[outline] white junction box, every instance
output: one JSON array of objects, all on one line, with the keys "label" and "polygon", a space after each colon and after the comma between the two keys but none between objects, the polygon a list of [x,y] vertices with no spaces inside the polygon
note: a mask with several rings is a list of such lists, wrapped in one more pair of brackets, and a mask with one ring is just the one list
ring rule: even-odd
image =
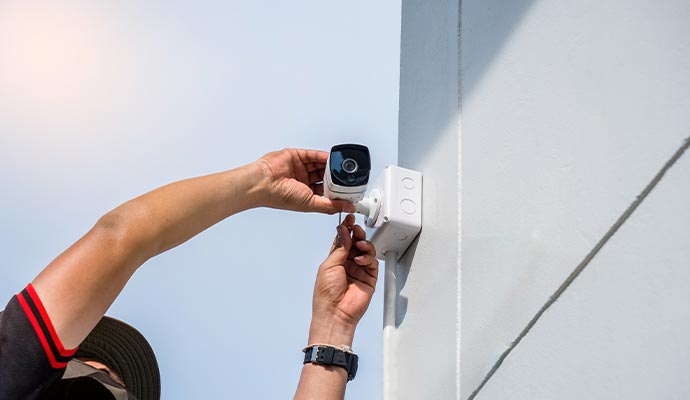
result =
[{"label": "white junction box", "polygon": [[378,259],[384,260],[386,252],[395,251],[399,260],[421,229],[422,219],[422,173],[393,165],[385,166],[383,174],[379,177],[369,191],[368,195],[374,203],[375,211],[364,221],[367,228],[367,237],[376,247]]}]

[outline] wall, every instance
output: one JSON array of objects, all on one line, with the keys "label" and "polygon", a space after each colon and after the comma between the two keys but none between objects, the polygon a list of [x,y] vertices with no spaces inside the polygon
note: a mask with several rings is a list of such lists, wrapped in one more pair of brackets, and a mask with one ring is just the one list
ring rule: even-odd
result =
[{"label": "wall", "polygon": [[384,357],[393,357],[392,367],[383,374],[391,380],[384,384],[384,399],[435,399],[454,398],[458,390],[457,377],[459,341],[456,326],[458,314],[458,215],[459,189],[458,170],[460,161],[458,147],[458,55],[457,51],[458,5],[451,2],[403,2],[401,47],[401,73],[398,151],[398,161],[401,166],[423,171],[423,227],[418,242],[414,243],[400,261],[398,267],[398,286],[397,329],[389,336],[391,350]]},{"label": "wall", "polygon": [[[686,398],[690,395],[690,348],[687,339],[690,334],[690,210],[690,155],[681,156],[631,215],[621,220],[618,231],[611,228],[690,135],[690,27],[690,4],[682,1],[648,2],[560,2],[479,0],[461,2],[458,24],[451,2],[424,5],[413,1],[403,2],[401,70],[400,163],[409,162],[426,174],[424,228],[409,265],[410,274],[402,291],[410,305],[399,331],[403,344],[397,349],[400,365],[399,398],[468,398],[539,309],[577,265],[586,265],[584,271],[514,348],[475,398],[479,399]],[[457,321],[440,314],[459,309],[459,367],[444,361],[434,363],[437,347],[450,345],[444,334],[455,329]],[[452,105],[451,93],[459,87],[450,72],[442,73],[458,49],[457,34],[460,38],[458,63],[461,130],[454,112],[441,112]],[[459,394],[446,389],[450,376],[459,373]],[[456,171],[459,161],[461,177],[439,175],[439,171]],[[420,363],[418,346],[428,350],[427,363]],[[438,328],[440,343],[428,344]],[[430,325],[409,330],[419,319]],[[458,288],[461,302],[457,303],[450,294]],[[447,35],[434,34],[440,25],[447,29]],[[454,202],[460,209],[459,220],[457,211],[444,202]],[[411,315],[412,303],[421,306]],[[436,81],[445,80],[447,92]],[[456,264],[449,251],[461,259]],[[460,276],[459,288],[452,286]],[[582,263],[591,252],[591,261]]]}]

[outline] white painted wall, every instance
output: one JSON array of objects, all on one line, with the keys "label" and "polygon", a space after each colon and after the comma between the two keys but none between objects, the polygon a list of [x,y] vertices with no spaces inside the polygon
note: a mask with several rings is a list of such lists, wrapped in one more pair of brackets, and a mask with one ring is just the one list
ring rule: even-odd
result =
[{"label": "white painted wall", "polygon": [[397,329],[386,339],[390,341],[389,351],[383,357],[393,357],[392,365],[383,375],[391,380],[384,385],[384,399],[438,399],[455,398],[458,388],[457,378],[459,339],[456,327],[458,312],[458,206],[459,202],[458,101],[458,55],[457,50],[458,4],[450,2],[403,1],[401,48],[401,72],[398,153],[398,161],[401,166],[423,171],[423,227],[418,242],[414,243],[400,261],[398,267],[398,288],[400,292],[397,310]]},{"label": "white painted wall", "polygon": [[[401,293],[408,301],[407,315],[398,328],[399,394],[396,398],[466,399],[534,314],[609,229],[690,134],[690,3],[682,0],[655,2],[582,0],[575,2],[463,0],[458,14],[456,2],[403,1],[399,163],[419,169],[425,174],[424,227],[416,250],[407,256],[410,273]],[[565,293],[526,336],[476,398],[481,399],[633,399],[690,398],[690,154],[684,155]],[[435,362],[439,346],[451,353],[457,350],[446,334],[452,331],[459,342],[460,366],[454,365],[447,354]],[[454,90],[462,105],[459,117],[452,111]],[[450,315],[454,309],[460,313],[460,330]],[[459,388],[449,383],[459,372]],[[455,175],[459,162],[462,186]]]}]

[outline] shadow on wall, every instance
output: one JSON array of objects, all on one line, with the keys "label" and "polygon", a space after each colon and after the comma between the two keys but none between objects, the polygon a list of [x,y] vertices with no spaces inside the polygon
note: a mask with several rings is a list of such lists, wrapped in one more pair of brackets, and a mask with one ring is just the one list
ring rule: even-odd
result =
[{"label": "shadow on wall", "polygon": [[408,298],[400,294],[405,286],[416,251],[419,240],[419,236],[417,236],[395,266],[396,286],[395,322],[396,329],[400,326],[404,320],[407,313],[408,303]]},{"label": "shadow on wall", "polygon": [[[469,97],[509,38],[511,34],[535,0],[487,0],[459,1],[461,28],[457,25],[458,9],[454,8],[456,14],[448,11],[451,7],[446,3],[421,0],[403,1],[402,8],[401,60],[399,110],[399,137],[398,158],[404,167],[413,168],[420,166],[434,148],[439,136],[450,126],[456,126],[458,110],[462,100]],[[460,48],[447,48],[458,44]],[[462,93],[458,93],[460,85]]]},{"label": "shadow on wall", "polygon": [[[514,31],[535,0],[483,0],[461,1],[456,4],[421,0],[402,0],[402,19],[398,157],[401,166],[423,171],[425,182],[442,182],[447,179],[448,171],[439,172],[429,166],[430,160],[437,158],[438,146],[449,133],[457,134],[457,121],[462,101],[468,99]],[[417,238],[396,266],[397,286],[396,327],[404,321],[409,299],[400,295],[407,281],[419,238]],[[425,198],[434,198],[434,193],[425,193]],[[434,222],[423,216],[424,224]],[[428,190],[439,185],[424,185]],[[457,23],[460,14],[462,29]]]},{"label": "shadow on wall", "polygon": [[501,51],[510,38],[512,33],[536,0],[475,0],[473,1],[461,1],[461,51],[462,98],[466,99],[472,95],[473,90],[489,69],[493,60]]}]

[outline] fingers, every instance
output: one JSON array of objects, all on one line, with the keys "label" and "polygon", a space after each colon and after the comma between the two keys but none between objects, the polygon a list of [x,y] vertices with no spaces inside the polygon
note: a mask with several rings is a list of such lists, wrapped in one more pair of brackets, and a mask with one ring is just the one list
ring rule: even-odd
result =
[{"label": "fingers", "polygon": [[305,165],[306,170],[311,173],[312,172],[316,171],[321,170],[321,175],[323,175],[323,170],[325,170],[326,163],[316,162],[318,163],[309,163]]},{"label": "fingers", "polygon": [[378,261],[374,256],[368,255],[362,255],[354,258],[355,263],[360,266],[364,267],[370,270],[374,270],[375,271],[378,267]]},{"label": "fingers", "polygon": [[[359,256],[355,257],[355,262],[359,265],[365,266],[368,269],[373,271],[377,273],[378,267],[378,261],[376,257],[376,251],[374,245],[370,242],[365,240],[362,240],[355,242],[355,248],[356,248],[363,253]],[[360,256],[362,261],[357,261]]]},{"label": "fingers", "polygon": [[[299,166],[295,166],[295,172],[300,181],[308,185],[315,183],[322,180],[329,153],[323,151],[298,149],[288,149],[292,154],[296,154],[297,160],[293,158],[293,162],[297,161],[303,165]],[[306,177],[300,176],[303,169],[306,173]]]},{"label": "fingers", "polygon": [[294,178],[296,179],[300,182],[307,185],[309,184],[309,174],[306,170],[303,165],[298,165],[294,167],[293,166],[293,170]]},{"label": "fingers", "polygon": [[356,211],[354,204],[348,201],[342,200],[332,200],[328,199],[333,206],[336,210],[336,212],[340,212],[353,213]]},{"label": "fingers", "polygon": [[331,249],[331,253],[336,249],[341,247],[346,250],[345,254],[345,258],[347,258],[349,254],[350,250],[352,246],[352,239],[350,233],[355,222],[355,218],[353,214],[348,214],[342,223],[336,227],[337,233],[332,245]]},{"label": "fingers", "polygon": [[[354,214],[348,214],[338,227],[340,236],[344,234],[350,239],[348,247],[350,251],[349,258],[355,257],[361,254],[367,255],[375,258],[376,252],[372,243],[366,240],[366,234],[363,228],[359,225],[355,224],[356,220]],[[341,226],[345,229],[340,229]]]},{"label": "fingers", "polygon": [[338,235],[340,239],[340,243],[342,244],[342,248],[345,254],[349,254],[349,252],[352,246],[352,239],[350,235],[350,230],[348,226],[344,223],[337,227]]},{"label": "fingers", "polygon": [[355,216],[352,214],[347,214],[345,218],[342,223],[342,225],[346,226],[349,230],[352,230],[355,225]]},{"label": "fingers", "polygon": [[376,251],[374,246],[370,241],[364,240],[360,240],[356,241],[355,245],[362,253],[374,256],[376,255]]},{"label": "fingers", "polygon": [[310,184],[314,184],[323,180],[324,169],[315,169],[317,170],[310,171],[309,174],[309,178],[308,183]]},{"label": "fingers", "polygon": [[319,196],[323,196],[324,193],[323,184],[317,183],[313,184],[311,184],[310,187],[312,189],[313,193]]},{"label": "fingers", "polygon": [[328,259],[334,256],[338,258],[338,262],[344,262],[348,257],[352,244],[352,240],[350,236],[350,231],[346,226],[341,224],[336,227],[337,232],[332,245]]},{"label": "fingers", "polygon": [[350,213],[340,225],[348,229],[347,234],[350,240],[350,244],[348,258],[352,259],[356,259],[361,256],[365,256],[369,263],[376,259],[376,250],[374,246],[370,241],[366,240],[366,234],[363,228],[359,225],[355,225],[355,216]]},{"label": "fingers", "polygon": [[375,279],[376,279],[378,275],[378,271],[379,263],[376,257],[376,252],[374,247],[372,243],[368,241],[364,240],[360,240],[355,242],[355,248],[362,253],[352,259],[355,263],[355,264],[366,269],[368,275]]},{"label": "fingers", "polygon": [[366,272],[366,276],[374,279],[374,286],[378,273],[379,262],[376,258],[376,251],[374,245],[365,239],[366,235],[362,227],[355,224],[355,215],[349,214],[345,218],[340,225],[336,226],[337,234],[327,260],[322,266],[327,268],[336,265],[345,265],[353,276],[358,276],[362,277],[365,275],[357,275],[356,269],[349,270],[356,266],[362,268],[361,272]]},{"label": "fingers", "polygon": [[353,228],[353,239],[356,241],[361,240],[365,240],[366,238],[366,234],[364,230],[361,226],[357,225],[356,224]]},{"label": "fingers", "polygon": [[317,150],[297,149],[293,149],[297,154],[300,159],[304,164],[313,163],[321,163],[325,164],[328,158],[329,154],[328,152]]},{"label": "fingers", "polygon": [[[355,212],[355,206],[350,202],[343,200],[324,199],[322,182],[326,163],[329,155],[327,151],[288,148],[278,152],[269,153],[263,157],[273,174],[274,183],[281,181],[280,189],[274,199],[271,199],[271,207],[306,212],[316,212],[328,214],[333,214],[337,212]],[[303,190],[308,187],[309,192]]]},{"label": "fingers", "polygon": [[374,246],[371,242],[366,240],[366,234],[363,228],[359,225],[355,225],[352,230],[353,235],[353,239],[355,246],[353,247],[363,254],[376,258],[376,251]]},{"label": "fingers", "polygon": [[319,190],[322,192],[322,188],[312,187],[312,189],[316,194],[311,197],[308,209],[302,210],[309,212],[318,212],[328,214],[334,214],[338,212],[346,212],[350,213],[355,211],[355,207],[352,203],[342,200],[333,200],[317,195]]}]

